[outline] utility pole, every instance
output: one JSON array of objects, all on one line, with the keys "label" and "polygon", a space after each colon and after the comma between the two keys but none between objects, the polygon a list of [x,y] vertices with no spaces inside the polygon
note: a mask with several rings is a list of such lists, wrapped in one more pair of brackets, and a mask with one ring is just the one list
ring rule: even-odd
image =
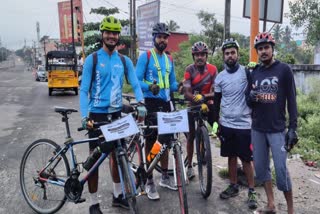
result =
[{"label": "utility pole", "polygon": [[251,16],[250,23],[251,21],[250,32],[250,62],[258,62],[258,57],[254,47],[254,40],[259,31],[259,0],[251,0]]},{"label": "utility pole", "polygon": [[226,39],[230,38],[230,18],[231,4],[231,0],[225,0],[225,9],[224,26],[224,39]]},{"label": "utility pole", "polygon": [[73,0],[70,0],[71,8],[71,21],[72,35],[72,49],[75,55],[75,49],[74,34],[74,24],[73,9]]},{"label": "utility pole", "polygon": [[130,52],[130,56],[134,64],[135,64],[137,60],[136,53],[136,44],[137,40],[136,29],[136,4],[135,0],[130,0],[130,15],[129,19],[130,25],[130,33],[131,41]]}]

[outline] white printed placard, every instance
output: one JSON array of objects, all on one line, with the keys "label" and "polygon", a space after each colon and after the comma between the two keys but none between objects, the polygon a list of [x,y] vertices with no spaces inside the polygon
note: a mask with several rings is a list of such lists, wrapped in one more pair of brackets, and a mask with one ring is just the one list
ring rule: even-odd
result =
[{"label": "white printed placard", "polygon": [[139,133],[139,130],[137,125],[134,119],[131,114],[126,115],[128,116],[123,117],[120,119],[112,122],[112,123],[101,126],[100,128],[107,142],[124,138],[130,136],[135,135],[133,134]]},{"label": "white printed placard", "polygon": [[174,133],[189,132],[188,118],[188,114],[186,109],[184,110],[180,110],[180,111],[165,113],[167,112],[157,112],[158,132],[158,134],[167,134]]}]

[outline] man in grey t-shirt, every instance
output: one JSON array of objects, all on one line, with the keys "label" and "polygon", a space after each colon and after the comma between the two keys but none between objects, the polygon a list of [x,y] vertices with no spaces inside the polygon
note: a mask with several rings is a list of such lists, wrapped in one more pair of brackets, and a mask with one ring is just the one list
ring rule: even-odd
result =
[{"label": "man in grey t-shirt", "polygon": [[[228,157],[228,161],[230,185],[220,194],[220,199],[226,199],[239,195],[239,188],[237,184],[237,158],[239,157],[242,162],[244,171],[247,178],[249,187],[248,198],[248,207],[252,209],[257,208],[256,193],[254,190],[254,177],[252,161],[251,138],[251,111],[246,102],[245,94],[248,83],[247,73],[244,67],[238,64],[239,52],[239,46],[236,40],[231,38],[224,41],[222,47],[225,69],[216,76],[215,83],[214,108],[215,110],[214,121],[218,122],[219,126],[218,136],[221,142],[221,156]],[[219,111],[220,113],[220,120],[219,117]]]}]

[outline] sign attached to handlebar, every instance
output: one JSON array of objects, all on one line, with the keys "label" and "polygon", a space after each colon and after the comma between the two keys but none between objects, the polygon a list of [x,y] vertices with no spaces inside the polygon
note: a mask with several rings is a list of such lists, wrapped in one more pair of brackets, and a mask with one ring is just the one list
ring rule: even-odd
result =
[{"label": "sign attached to handlebar", "polygon": [[105,125],[101,126],[100,128],[107,142],[124,138],[131,136],[137,133],[139,133],[139,129],[131,114],[126,115],[128,116],[123,117],[120,119],[112,122],[112,123]]},{"label": "sign attached to handlebar", "polygon": [[167,112],[157,112],[158,132],[158,134],[169,134],[174,133],[189,132],[188,118],[188,114],[186,109],[184,110],[180,110],[180,111],[165,113]]}]

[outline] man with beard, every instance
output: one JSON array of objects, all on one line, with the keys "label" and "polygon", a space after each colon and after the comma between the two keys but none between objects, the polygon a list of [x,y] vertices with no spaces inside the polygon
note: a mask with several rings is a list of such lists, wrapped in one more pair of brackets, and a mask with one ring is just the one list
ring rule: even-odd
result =
[{"label": "man with beard", "polygon": [[238,63],[239,55],[239,46],[237,41],[232,38],[223,41],[222,49],[225,69],[218,74],[215,80],[214,113],[214,121],[219,121],[218,136],[221,142],[221,157],[228,157],[228,167],[230,183],[226,189],[220,194],[220,199],[226,199],[237,196],[239,193],[239,188],[237,182],[237,158],[239,157],[242,162],[244,171],[247,179],[249,188],[248,195],[248,206],[251,210],[257,208],[256,193],[254,189],[254,174],[252,162],[251,137],[251,109],[247,106],[245,93],[248,85],[248,74],[244,67]]},{"label": "man with beard", "polygon": [[[175,75],[174,66],[171,56],[169,56],[164,52],[168,43],[168,39],[170,35],[168,27],[165,23],[158,23],[153,26],[152,32],[154,48],[141,54],[138,60],[136,68],[136,73],[140,83],[144,95],[147,111],[152,113],[161,111],[164,112],[171,112],[170,97],[170,92],[177,91],[177,84]],[[159,135],[157,140],[157,130],[153,130],[152,133],[147,133],[145,149],[146,154],[150,154],[151,148],[153,147],[154,143],[158,140],[163,145],[170,142],[171,135]],[[176,186],[175,186],[167,173],[168,167],[168,153],[166,152],[161,160],[160,160],[162,168],[162,176],[159,185],[173,190],[177,190]],[[150,200],[156,200],[160,198],[154,183],[152,172],[148,177],[146,185],[146,191],[147,195]],[[157,124],[156,116],[153,114],[147,116],[146,120],[153,124]],[[153,156],[156,154],[151,154]]]},{"label": "man with beard", "polygon": [[[187,67],[184,76],[183,85],[184,89],[184,95],[186,99],[190,101],[191,105],[195,104],[196,105],[205,103],[204,107],[209,109],[202,109],[209,111],[208,117],[208,121],[211,126],[213,126],[213,97],[214,81],[217,74],[217,69],[214,65],[207,63],[208,53],[208,49],[207,45],[203,42],[199,41],[199,42],[194,43],[191,50],[194,63],[188,66]],[[190,113],[188,114],[189,120],[189,131],[187,143],[187,151],[188,165],[187,176],[190,181],[195,175],[194,171],[192,167],[192,160],[194,147],[195,131],[195,124],[193,115]]]},{"label": "man with beard", "polygon": [[[283,192],[287,203],[288,214],[293,214],[293,204],[292,185],[286,162],[288,153],[298,141],[296,130],[297,128],[297,114],[296,91],[294,78],[292,70],[288,65],[273,58],[275,41],[272,35],[268,32],[258,33],[254,41],[254,46],[258,54],[261,65],[256,67],[252,72],[252,83],[247,94],[247,99],[248,105],[252,107],[252,132],[253,154],[256,176],[258,180],[264,182],[264,186],[267,197],[267,206],[257,211],[260,213],[276,213],[272,183],[272,179],[270,167],[270,148],[275,169],[277,188]],[[286,104],[289,115],[289,124],[288,129],[286,132]]]},{"label": "man with beard", "polygon": [[[108,121],[110,115],[113,121],[121,116],[122,102],[122,90],[125,73],[132,87],[138,102],[143,101],[143,95],[138,81],[134,71],[133,63],[129,58],[118,53],[115,47],[119,44],[119,40],[121,29],[121,25],[120,21],[112,16],[108,16],[103,19],[100,25],[101,36],[103,47],[96,52],[88,56],[85,61],[83,69],[82,80],[80,91],[80,107],[82,119],[82,126],[89,130],[89,137],[92,138],[99,136],[101,132],[92,130],[92,122]],[[116,160],[114,152],[112,152],[111,160],[111,169],[113,181],[113,195],[112,206],[118,206],[129,209],[128,201],[123,198]],[[102,152],[110,152],[113,148],[109,146],[115,143],[111,142],[100,144],[97,142],[92,142],[89,144],[90,156],[82,166],[88,171],[100,156]],[[98,169],[88,178],[88,185],[91,201],[91,205],[89,209],[90,214],[98,214],[102,213],[99,204],[97,195],[98,183]],[[145,107],[142,105],[138,108],[145,113]]]}]

